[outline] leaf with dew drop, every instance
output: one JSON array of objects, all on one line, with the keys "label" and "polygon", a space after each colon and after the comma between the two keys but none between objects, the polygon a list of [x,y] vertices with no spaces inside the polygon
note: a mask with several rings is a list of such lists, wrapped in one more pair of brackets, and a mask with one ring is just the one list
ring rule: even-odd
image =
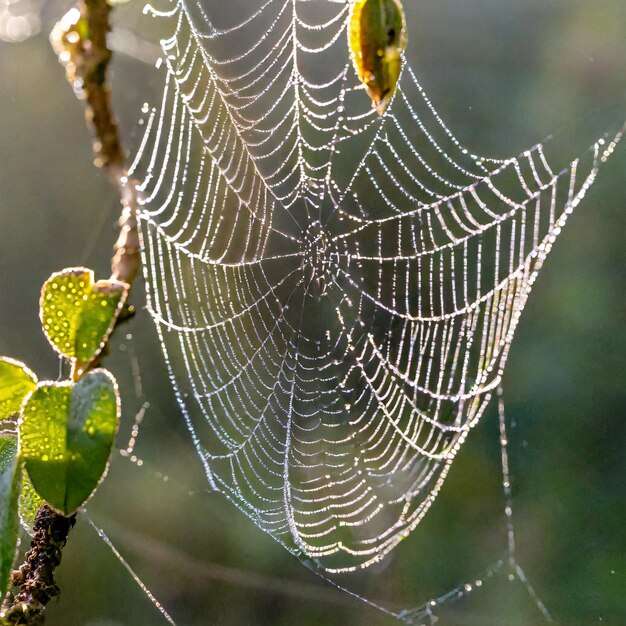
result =
[{"label": "leaf with dew drop", "polygon": [[68,268],[52,275],[44,284],[42,288],[40,304],[40,317],[43,329],[53,348],[67,358],[75,360],[79,375],[102,350],[113,328],[115,321],[123,306],[128,290],[128,284],[113,280],[94,281],[93,271],[85,268]]},{"label": "leaf with dew drop", "polygon": [[20,478],[19,463],[17,455],[17,439],[14,435],[9,437],[0,437],[0,600],[4,597],[9,585],[11,572],[17,551],[18,543],[19,520],[18,513],[18,500],[20,489]]},{"label": "leaf with dew drop", "polygon": [[359,79],[363,83],[376,111],[382,115],[387,107],[396,89],[402,66],[402,54],[407,44],[407,30],[405,13],[400,0],[356,0],[351,7],[348,30],[348,42],[354,66]]},{"label": "leaf with dew drop", "polygon": [[45,504],[45,500],[37,493],[27,473],[24,469],[22,472],[22,484],[18,510],[21,524],[25,531],[32,536],[34,533],[33,527],[38,510]]},{"label": "leaf with dew drop", "polygon": [[37,378],[23,363],[3,356],[0,360],[0,420],[4,420],[18,413],[26,396],[35,389],[37,382]]},{"label": "leaf with dew drop", "polygon": [[41,382],[25,404],[19,429],[20,455],[24,459],[26,471],[37,493],[56,509],[65,515],[71,514],[87,501],[105,475],[110,455],[119,424],[120,404],[116,381],[108,371],[99,369],[88,373],[77,382]]}]

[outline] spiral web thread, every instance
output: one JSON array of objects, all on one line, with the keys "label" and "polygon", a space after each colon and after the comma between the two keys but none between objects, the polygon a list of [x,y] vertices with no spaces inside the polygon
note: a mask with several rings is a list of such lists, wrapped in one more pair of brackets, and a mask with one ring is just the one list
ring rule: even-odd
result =
[{"label": "spiral web thread", "polygon": [[[621,136],[600,140],[564,169],[553,168],[541,144],[509,159],[482,158],[464,148],[436,113],[406,59],[397,92],[385,116],[377,116],[351,68],[345,33],[349,4],[330,0],[271,0],[242,8],[239,20],[221,25],[219,2],[165,1],[144,10],[155,18],[162,38],[164,87],[160,104],[144,107],[145,133],[129,175],[139,179],[143,202],[140,218],[150,312],[156,324],[174,387],[212,488],[222,493],[291,552],[329,574],[353,571],[378,562],[417,526],[435,500],[456,455],[499,385],[514,332],[537,274],[572,211],[579,204]],[[504,442],[505,490],[509,488]],[[510,544],[511,569],[515,570],[514,546]]]}]

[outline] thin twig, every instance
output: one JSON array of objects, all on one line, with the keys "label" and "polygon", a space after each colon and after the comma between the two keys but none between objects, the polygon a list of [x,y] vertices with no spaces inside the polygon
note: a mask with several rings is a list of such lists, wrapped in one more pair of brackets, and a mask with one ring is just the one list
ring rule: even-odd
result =
[{"label": "thin twig", "polygon": [[119,223],[120,233],[114,248],[115,252],[112,261],[112,278],[131,284],[137,276],[140,264],[140,250],[137,223],[138,196],[135,184],[126,177],[125,158],[117,122],[112,112],[110,87],[107,81],[107,70],[113,54],[107,45],[107,34],[110,30],[110,14],[112,7],[104,0],[81,0],[78,5],[70,10],[54,28],[51,34],[51,43],[66,71],[66,75],[78,98],[86,102],[86,119],[94,134],[93,146],[96,166],[102,168],[119,193],[122,206],[122,211]]},{"label": "thin twig", "polygon": [[[87,122],[94,134],[93,147],[96,166],[102,168],[119,193],[122,209],[119,224],[120,229],[111,263],[112,278],[131,285],[138,274],[140,263],[140,252],[137,217],[139,201],[135,184],[126,176],[125,157],[117,122],[112,112],[110,87],[106,75],[113,54],[107,45],[107,35],[110,30],[110,15],[112,8],[105,0],[81,0],[56,25],[51,34],[51,43],[66,71],[66,76],[78,98],[85,101]],[[22,565],[13,575],[13,582],[17,590],[12,602],[0,620],[2,624],[41,624],[44,620],[43,612],[49,600],[60,593],[54,578],[68,535],[75,522],[76,516],[66,517],[45,504],[38,512],[35,521],[35,535]],[[116,326],[133,314],[131,306],[117,318]],[[97,362],[102,361],[103,352]]]}]

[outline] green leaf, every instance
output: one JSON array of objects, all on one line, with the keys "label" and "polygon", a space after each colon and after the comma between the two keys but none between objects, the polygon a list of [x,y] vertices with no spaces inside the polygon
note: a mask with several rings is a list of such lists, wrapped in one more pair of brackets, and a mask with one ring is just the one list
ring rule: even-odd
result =
[{"label": "green leaf", "polygon": [[22,484],[18,510],[21,523],[26,532],[32,536],[35,533],[33,529],[35,518],[39,509],[45,504],[45,500],[39,496],[25,470],[22,470]]},{"label": "green leaf", "polygon": [[17,552],[19,523],[18,512],[18,500],[20,488],[20,474],[17,456],[17,437],[10,437],[0,437],[0,601],[2,600],[9,586],[11,573]]},{"label": "green leaf", "polygon": [[0,421],[6,419],[19,412],[26,396],[36,388],[37,381],[36,377],[24,364],[10,358],[0,357]]},{"label": "green leaf", "polygon": [[40,317],[43,329],[53,348],[66,357],[76,361],[80,372],[94,359],[104,346],[127,296],[128,284],[112,280],[94,282],[93,272],[85,268],[68,268],[52,275],[43,285],[40,303]]},{"label": "green leaf", "polygon": [[20,454],[24,460],[26,470],[36,492],[63,515],[73,514],[90,497],[106,473],[108,462],[118,428],[120,413],[120,403],[116,381],[107,370],[98,369],[88,373],[76,383],[40,383],[29,398],[23,410],[19,428]]}]

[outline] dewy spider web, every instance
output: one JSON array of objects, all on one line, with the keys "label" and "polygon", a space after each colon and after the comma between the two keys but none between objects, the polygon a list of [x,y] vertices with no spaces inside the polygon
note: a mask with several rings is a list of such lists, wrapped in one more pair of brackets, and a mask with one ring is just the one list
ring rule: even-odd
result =
[{"label": "dewy spider web", "polygon": [[464,148],[440,119],[406,61],[395,98],[383,118],[374,112],[351,67],[345,33],[349,3],[326,0],[272,0],[249,4],[236,24],[219,26],[220,5],[182,0],[147,7],[162,28],[165,82],[160,106],[146,109],[146,132],[129,175],[139,178],[144,200],[140,217],[150,313],[155,320],[176,393],[212,486],[293,553],[329,574],[366,568],[382,559],[419,524],[440,491],[453,460],[499,385],[514,332],[534,281],[559,233],[620,138],[600,140],[565,169],[553,169],[541,144],[510,160],[483,159]]}]

